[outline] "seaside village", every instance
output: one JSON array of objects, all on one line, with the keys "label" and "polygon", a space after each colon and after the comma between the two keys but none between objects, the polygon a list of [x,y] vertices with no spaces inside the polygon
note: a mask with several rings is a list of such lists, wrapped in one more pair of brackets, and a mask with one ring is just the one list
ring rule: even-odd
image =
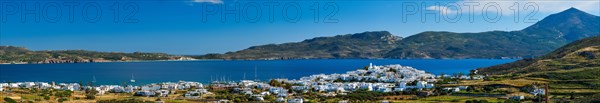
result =
[{"label": "seaside village", "polygon": [[[152,102],[162,103],[164,99],[198,100],[201,102],[232,102],[255,101],[277,102],[298,103],[309,102],[310,99],[305,98],[306,94],[314,94],[320,97],[331,97],[347,95],[354,92],[360,91],[377,92],[381,93],[411,91],[415,94],[421,96],[428,96],[432,94],[433,88],[437,88],[434,84],[440,77],[408,66],[394,65],[377,66],[370,64],[369,66],[353,71],[349,71],[343,74],[329,74],[331,75],[320,74],[303,77],[297,80],[279,79],[275,79],[265,82],[259,82],[255,80],[242,80],[238,82],[215,81],[208,85],[203,85],[202,83],[185,81],[148,84],[140,86],[126,85],[104,85],[92,86],[79,83],[60,83],[30,82],[0,83],[0,90],[6,98],[5,92],[11,92],[11,89],[21,88],[38,89],[44,90],[49,89],[71,91],[97,91],[91,96],[99,96],[108,95],[108,93],[119,94],[128,94],[141,97],[151,97],[160,98]],[[454,92],[465,91],[469,86],[458,86],[456,87],[444,87],[443,90]],[[224,93],[229,94],[244,95],[245,100],[239,100],[233,96],[219,96]],[[537,94],[543,94],[543,89],[534,91]],[[467,79],[470,77],[462,76],[461,78]],[[519,96],[510,98],[524,98]],[[475,77],[476,80],[482,77]],[[17,100],[20,98],[12,98]]]}]

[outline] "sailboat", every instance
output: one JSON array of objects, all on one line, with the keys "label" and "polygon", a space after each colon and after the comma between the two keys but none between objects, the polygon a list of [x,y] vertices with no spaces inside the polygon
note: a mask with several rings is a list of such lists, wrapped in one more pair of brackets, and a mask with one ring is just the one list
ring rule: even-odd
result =
[{"label": "sailboat", "polygon": [[255,81],[259,81],[257,77],[257,65],[255,65],[254,70],[254,75]]},{"label": "sailboat", "polygon": [[130,82],[134,83],[135,81],[133,74],[132,75]]},{"label": "sailboat", "polygon": [[96,83],[96,79],[94,74],[93,78],[92,83]]}]

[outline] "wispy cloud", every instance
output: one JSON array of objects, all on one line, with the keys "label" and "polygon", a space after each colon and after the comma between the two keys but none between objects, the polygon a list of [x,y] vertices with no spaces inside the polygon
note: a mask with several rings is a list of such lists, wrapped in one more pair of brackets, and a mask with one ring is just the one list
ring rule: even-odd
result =
[{"label": "wispy cloud", "polygon": [[457,13],[458,11],[454,9],[449,8],[451,7],[445,6],[430,6],[425,9],[428,10],[436,11],[440,12],[440,14],[444,15]]},{"label": "wispy cloud", "polygon": [[221,0],[192,0],[192,2],[197,3],[208,3],[217,4],[221,4],[224,2]]}]

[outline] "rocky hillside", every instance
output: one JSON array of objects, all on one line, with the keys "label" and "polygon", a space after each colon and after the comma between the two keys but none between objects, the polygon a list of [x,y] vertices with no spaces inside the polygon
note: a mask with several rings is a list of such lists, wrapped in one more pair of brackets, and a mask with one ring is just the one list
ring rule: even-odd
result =
[{"label": "rocky hillside", "polygon": [[387,58],[498,58],[507,57],[511,58],[516,57],[531,57],[546,53],[567,43],[564,39],[547,38],[539,37],[532,37],[525,33],[517,31],[508,32],[502,31],[490,31],[492,32],[468,33],[436,32],[424,32],[408,37],[401,42],[398,47],[389,52],[384,56]]},{"label": "rocky hillside", "polygon": [[480,73],[487,74],[523,74],[527,73],[545,71],[566,70],[580,68],[589,68],[600,67],[600,36],[595,36],[576,41],[575,41],[556,50],[543,56],[537,58],[520,60],[512,63],[505,64],[484,68],[478,69]]},{"label": "rocky hillside", "polygon": [[295,43],[273,44],[255,46],[239,51],[227,53],[223,55],[212,55],[218,58],[229,59],[291,59],[314,58],[358,58],[377,57],[381,57],[386,53],[397,46],[398,41],[402,40],[402,38],[393,35],[385,31],[376,31],[372,32],[367,32],[352,34],[340,35],[332,37],[321,37],[310,39]]},{"label": "rocky hillside", "polygon": [[243,50],[221,54],[213,54],[197,57],[203,59],[290,59],[313,58],[506,58],[523,57],[527,58],[539,56],[545,54],[566,44],[579,39],[600,34],[600,17],[589,14],[574,8],[571,8],[562,12],[555,14],[549,16],[529,27],[522,30],[514,31],[493,31],[474,33],[432,32],[424,32],[407,37],[403,39],[393,35],[386,31],[368,32],[354,34],[340,35],[332,37],[319,37],[295,43],[273,44],[251,47]]},{"label": "rocky hillside", "polygon": [[531,26],[519,31],[494,31],[474,33],[433,32],[425,32],[413,35],[406,38],[401,41],[398,47],[387,53],[384,57],[387,58],[498,58],[509,57],[507,58],[522,57],[527,58],[539,56],[545,54],[566,44],[579,39],[587,37],[595,36],[600,34],[600,17],[589,14],[574,8],[569,9],[549,16]]}]

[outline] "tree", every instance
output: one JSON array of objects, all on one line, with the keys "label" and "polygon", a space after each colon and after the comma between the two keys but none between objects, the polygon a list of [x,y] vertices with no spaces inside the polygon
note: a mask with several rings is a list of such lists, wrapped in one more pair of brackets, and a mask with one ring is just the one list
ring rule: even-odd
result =
[{"label": "tree", "polygon": [[334,80],[334,82],[345,82],[340,78],[336,78],[338,79]]},{"label": "tree", "polygon": [[12,103],[18,103],[16,101],[10,98],[6,97],[4,99],[5,102]]},{"label": "tree", "polygon": [[459,78],[459,74],[457,73],[452,73],[452,77],[457,78]]},{"label": "tree", "polygon": [[388,72],[391,72],[396,73],[398,71],[395,69],[389,69]]},{"label": "tree", "polygon": [[86,97],[84,98],[92,100],[95,99],[95,95],[93,94],[86,94]]},{"label": "tree", "polygon": [[69,100],[65,97],[62,97],[60,98],[56,101],[61,102]]},{"label": "tree", "polygon": [[600,94],[595,94],[594,95],[586,96],[584,99],[583,97],[582,103],[600,103]]},{"label": "tree", "polygon": [[472,69],[471,71],[468,75],[471,80],[473,80],[475,75],[476,75]]},{"label": "tree", "polygon": [[281,86],[281,82],[278,81],[273,79],[274,80],[272,80],[268,83],[273,86],[277,86],[277,87]]},{"label": "tree", "polygon": [[274,101],[276,98],[270,95],[266,95],[265,97],[264,95],[264,99],[268,101]]},{"label": "tree", "polygon": [[518,101],[511,99],[507,99],[509,100],[504,101],[504,103],[520,103]]},{"label": "tree", "polygon": [[465,90],[468,92],[473,92],[475,87],[473,86],[474,87],[469,87]]},{"label": "tree", "polygon": [[576,99],[575,98],[574,94],[576,93],[572,92],[570,94],[570,99],[572,100]]},{"label": "tree", "polygon": [[486,92],[490,92],[496,88],[489,86],[484,86],[483,88]]},{"label": "tree", "polygon": [[69,97],[73,94],[72,93],[71,91],[63,90],[61,91],[57,91],[54,95],[58,97]]},{"label": "tree", "polygon": [[416,85],[418,81],[417,80],[413,80],[415,81],[409,82],[405,85]]}]

